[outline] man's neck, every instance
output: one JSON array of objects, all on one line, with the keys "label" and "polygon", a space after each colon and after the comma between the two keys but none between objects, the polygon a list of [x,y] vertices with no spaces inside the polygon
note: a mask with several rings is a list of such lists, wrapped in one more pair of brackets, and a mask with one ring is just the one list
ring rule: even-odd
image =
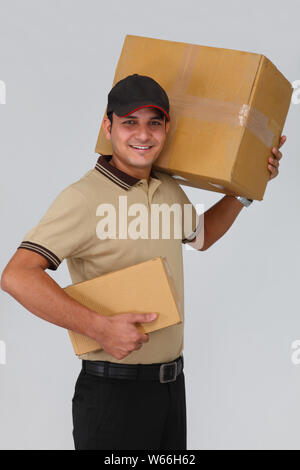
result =
[{"label": "man's neck", "polygon": [[134,167],[134,168],[123,165],[117,158],[113,155],[111,159],[109,160],[109,164],[119,169],[129,175],[139,179],[146,179],[149,185],[150,178],[151,168],[138,168]]}]

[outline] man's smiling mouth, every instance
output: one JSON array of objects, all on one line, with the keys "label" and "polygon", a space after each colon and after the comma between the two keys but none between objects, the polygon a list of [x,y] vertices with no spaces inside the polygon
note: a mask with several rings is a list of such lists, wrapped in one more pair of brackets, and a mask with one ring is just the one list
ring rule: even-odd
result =
[{"label": "man's smiling mouth", "polygon": [[154,146],[140,146],[130,145],[130,147],[142,153],[146,151],[151,149]]}]

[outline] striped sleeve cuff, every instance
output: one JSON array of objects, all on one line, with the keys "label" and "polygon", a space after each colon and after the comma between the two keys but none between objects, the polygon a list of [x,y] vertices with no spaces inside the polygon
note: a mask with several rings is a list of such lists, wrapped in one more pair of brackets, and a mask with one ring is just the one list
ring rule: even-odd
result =
[{"label": "striped sleeve cuff", "polygon": [[203,218],[201,217],[200,216],[198,224],[194,232],[190,235],[182,240],[182,243],[187,243],[193,241],[196,237],[200,231],[202,227],[203,222]]},{"label": "striped sleeve cuff", "polygon": [[24,240],[18,247],[17,249],[22,248],[30,250],[35,252],[41,255],[45,258],[46,258],[50,265],[49,264],[49,269],[52,270],[56,270],[62,261],[53,253],[48,249],[39,244],[32,242]]}]

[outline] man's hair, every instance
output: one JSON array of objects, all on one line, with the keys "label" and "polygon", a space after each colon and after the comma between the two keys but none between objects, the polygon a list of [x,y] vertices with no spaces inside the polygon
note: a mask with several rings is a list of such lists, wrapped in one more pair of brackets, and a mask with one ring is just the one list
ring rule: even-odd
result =
[{"label": "man's hair", "polygon": [[[164,112],[159,109],[156,108],[157,112],[159,116],[159,117],[163,118],[165,123],[166,123],[166,117]],[[111,123],[111,127],[112,126],[113,120],[113,113],[112,111],[108,113],[107,112],[107,116]],[[128,117],[130,117],[129,115]]]}]

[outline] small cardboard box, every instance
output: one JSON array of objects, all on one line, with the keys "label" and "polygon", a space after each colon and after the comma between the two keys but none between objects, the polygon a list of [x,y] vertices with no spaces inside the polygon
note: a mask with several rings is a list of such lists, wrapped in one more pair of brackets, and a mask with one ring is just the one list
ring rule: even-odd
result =
[{"label": "small cardboard box", "polygon": [[[167,261],[165,257],[156,257],[141,263],[108,273],[93,279],[74,284],[64,288],[65,292],[74,299],[96,312],[103,315],[112,315],[124,313],[157,313],[158,317],[150,323],[136,324],[139,331],[147,333],[176,324],[181,323],[183,319],[182,307],[179,302],[175,285]],[[76,356],[89,352],[102,349],[101,345],[91,338],[69,330],[69,334]]]},{"label": "small cardboard box", "polygon": [[[171,174],[181,184],[214,191],[230,195],[239,195],[262,201],[269,177],[268,159],[271,155],[271,148],[278,145],[290,104],[293,89],[290,83],[267,57],[260,54],[228,49],[204,46],[137,36],[127,35],[125,39],[112,84],[133,73],[151,76],[165,89],[170,101],[170,129],[163,149],[152,168]],[[101,127],[95,150],[98,154],[112,154],[112,148]]]}]

